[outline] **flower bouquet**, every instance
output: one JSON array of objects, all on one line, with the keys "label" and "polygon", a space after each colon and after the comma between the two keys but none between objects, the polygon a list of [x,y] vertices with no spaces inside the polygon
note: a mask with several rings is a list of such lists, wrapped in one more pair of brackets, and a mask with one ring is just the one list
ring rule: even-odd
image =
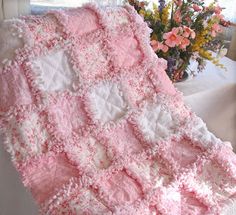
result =
[{"label": "flower bouquet", "polygon": [[[182,80],[184,73],[189,69],[190,59],[197,61],[198,65],[197,70],[199,72],[203,70],[205,65],[205,60],[210,60],[216,65],[222,68],[226,68],[221,64],[219,62],[219,56],[226,51],[223,47],[224,47],[223,41],[215,36],[222,31],[221,26],[227,27],[231,24],[224,20],[222,13],[223,8],[219,6],[216,0],[206,6],[204,0],[170,0],[172,1],[159,0],[157,4],[153,3],[150,7],[151,2],[134,0],[127,0],[129,4],[133,6],[136,10],[144,19],[152,30],[150,43],[155,52],[158,56],[167,60],[167,73],[170,79],[174,82]],[[215,57],[213,56],[212,51],[219,54]],[[191,71],[192,74],[195,74],[195,71]]]}]

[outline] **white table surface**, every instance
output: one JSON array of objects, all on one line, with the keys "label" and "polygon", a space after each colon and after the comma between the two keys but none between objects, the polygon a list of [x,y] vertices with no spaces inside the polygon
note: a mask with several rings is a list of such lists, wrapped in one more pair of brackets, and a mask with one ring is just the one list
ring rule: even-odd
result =
[{"label": "white table surface", "polygon": [[[192,109],[195,112],[205,121],[210,131],[225,141],[231,141],[235,151],[236,151],[236,79],[236,62],[224,57],[221,62],[228,68],[228,73],[216,67],[210,63],[208,63],[205,71],[194,78],[190,78],[184,82],[175,84],[178,89],[183,92],[185,101]],[[9,155],[3,149],[2,142],[0,136],[0,215],[37,215],[37,208],[32,199],[31,195],[23,186],[17,173],[11,163]]]},{"label": "white table surface", "polygon": [[[186,104],[190,106],[192,110],[206,122],[208,129],[212,132],[218,137],[225,141],[229,141],[231,142],[235,152],[236,152],[236,61],[233,61],[226,57],[221,59],[221,61],[227,69],[227,71],[220,69],[210,62],[207,63],[205,71],[192,78],[191,77],[187,80],[183,82],[177,83],[175,85],[184,95],[184,99]],[[192,63],[191,68],[193,68],[196,66]]]}]

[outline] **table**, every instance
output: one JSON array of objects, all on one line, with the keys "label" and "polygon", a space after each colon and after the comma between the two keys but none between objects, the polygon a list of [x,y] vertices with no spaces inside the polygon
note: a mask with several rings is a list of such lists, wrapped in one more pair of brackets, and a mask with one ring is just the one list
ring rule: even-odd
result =
[{"label": "table", "polygon": [[[183,82],[175,84],[178,89],[183,92],[185,103],[191,107],[193,111],[197,113],[206,123],[210,131],[211,131],[223,140],[231,141],[236,152],[236,74],[236,62],[225,57],[222,60],[223,64],[228,68],[228,73],[216,67],[208,61],[205,71],[194,78],[190,78]],[[0,215],[33,215],[37,214],[37,208],[30,194],[23,186],[17,173],[11,163],[9,155],[3,149],[1,138],[0,139]],[[236,202],[234,207],[226,214],[228,215],[236,214]],[[196,67],[192,63],[191,68]]]},{"label": "table", "polygon": [[[218,137],[225,141],[230,141],[235,151],[236,151],[236,61],[233,61],[226,57],[225,57],[221,59],[221,61],[227,69],[227,71],[220,69],[210,62],[207,62],[206,68],[204,72],[199,74],[193,78],[191,77],[187,80],[183,82],[177,83],[175,85],[183,94],[185,103],[199,116],[207,123],[208,129],[212,132]],[[196,64],[191,64],[190,68],[192,69],[196,68]]]}]

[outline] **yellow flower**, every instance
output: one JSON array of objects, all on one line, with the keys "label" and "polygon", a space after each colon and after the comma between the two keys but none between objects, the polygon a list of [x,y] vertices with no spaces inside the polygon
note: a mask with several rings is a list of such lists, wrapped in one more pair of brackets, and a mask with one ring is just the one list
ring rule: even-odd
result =
[{"label": "yellow flower", "polygon": [[158,11],[158,7],[156,3],[153,3],[153,9],[154,11]]},{"label": "yellow flower", "polygon": [[153,13],[149,10],[147,10],[145,14],[145,16],[150,17],[152,14]]},{"label": "yellow flower", "polygon": [[198,51],[203,48],[205,44],[209,42],[212,38],[210,34],[209,35],[210,31],[208,28],[207,26],[207,28],[202,30],[201,32],[197,33],[195,40],[193,44],[192,49],[194,51]]},{"label": "yellow flower", "polygon": [[160,21],[160,16],[159,12],[155,12],[153,15],[154,20],[156,21]]},{"label": "yellow flower", "polygon": [[198,50],[200,56],[204,58],[209,60],[213,60],[212,55],[212,53],[204,49],[200,48],[199,51]]},{"label": "yellow flower", "polygon": [[218,67],[220,67],[220,68],[225,70],[226,72],[227,70],[227,69],[223,64],[219,63],[219,58],[217,57],[212,57],[212,59],[211,60],[213,64],[214,64]]},{"label": "yellow flower", "polygon": [[168,3],[166,7],[163,8],[162,13],[161,20],[162,18],[162,23],[165,25],[167,25],[169,20],[169,13],[171,5],[171,1],[170,3]]},{"label": "yellow flower", "polygon": [[153,16],[152,14],[154,21],[160,21],[160,14],[158,10],[158,6],[154,3],[153,4]]},{"label": "yellow flower", "polygon": [[141,9],[139,12],[139,14],[143,16],[144,17],[145,17],[145,13],[146,15],[145,10]]},{"label": "yellow flower", "polygon": [[216,58],[212,60],[213,65],[214,64],[218,64],[219,63],[219,59]]}]

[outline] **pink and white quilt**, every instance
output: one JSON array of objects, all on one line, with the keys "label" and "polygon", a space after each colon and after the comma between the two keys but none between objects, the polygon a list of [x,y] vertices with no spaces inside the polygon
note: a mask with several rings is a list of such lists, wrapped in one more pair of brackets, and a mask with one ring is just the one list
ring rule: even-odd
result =
[{"label": "pink and white quilt", "polygon": [[148,43],[150,30],[131,6],[100,8],[90,3],[81,8],[50,12],[42,16],[28,16],[3,22],[0,32],[0,127],[5,137],[4,144],[22,178],[24,185],[29,189],[41,209],[41,214],[54,215],[78,215],[82,214],[99,215],[111,214],[122,215],[217,215],[227,212],[232,202],[236,200],[236,156],[233,152],[230,143],[223,142],[208,130],[204,122],[191,111],[183,102],[181,93],[176,90],[165,73],[166,61],[157,57]]}]

